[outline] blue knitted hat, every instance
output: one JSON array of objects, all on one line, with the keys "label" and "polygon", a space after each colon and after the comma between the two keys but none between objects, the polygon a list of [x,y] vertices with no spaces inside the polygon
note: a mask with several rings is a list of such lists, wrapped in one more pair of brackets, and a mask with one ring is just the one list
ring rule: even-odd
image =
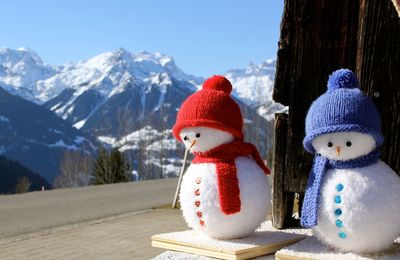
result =
[{"label": "blue knitted hat", "polygon": [[303,141],[303,145],[307,151],[314,153],[315,151],[312,145],[312,140],[316,137],[324,134],[336,132],[347,132],[351,131],[369,134],[375,138],[376,144],[379,147],[383,142],[383,137],[381,133],[381,127],[380,116],[372,100],[359,89],[359,83],[355,75],[351,70],[345,69],[341,69],[332,73],[328,80],[327,91],[313,102],[306,117],[306,136]]}]

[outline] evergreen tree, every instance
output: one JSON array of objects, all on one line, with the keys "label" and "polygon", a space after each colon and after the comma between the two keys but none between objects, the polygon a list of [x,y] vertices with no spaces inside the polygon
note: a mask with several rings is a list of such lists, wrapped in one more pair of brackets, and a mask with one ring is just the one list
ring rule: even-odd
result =
[{"label": "evergreen tree", "polygon": [[109,159],[110,160],[110,164],[111,176],[113,176],[114,182],[115,183],[122,182],[126,182],[130,181],[130,169],[129,165],[121,152],[116,148],[114,148],[111,152]]},{"label": "evergreen tree", "polygon": [[100,148],[99,151],[98,156],[95,162],[94,167],[93,179],[92,183],[95,185],[115,183],[124,182],[128,182],[131,180],[130,175],[130,169],[129,165],[127,161],[121,152],[116,148],[112,150],[110,154],[103,148]]},{"label": "evergreen tree", "polygon": [[109,157],[105,149],[103,148],[99,148],[98,156],[94,164],[93,184],[96,185],[105,184],[110,183],[109,172],[109,165],[108,160],[109,162]]}]

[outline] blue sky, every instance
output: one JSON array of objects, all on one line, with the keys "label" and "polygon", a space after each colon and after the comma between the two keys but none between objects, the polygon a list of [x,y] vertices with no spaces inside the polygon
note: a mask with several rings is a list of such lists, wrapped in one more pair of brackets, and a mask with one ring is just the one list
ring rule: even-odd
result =
[{"label": "blue sky", "polygon": [[16,48],[21,47],[29,47],[38,53],[46,63],[57,64],[85,59],[106,51],[111,51],[121,47],[135,53],[144,50],[152,52],[158,51],[172,56],[179,67],[188,73],[205,77],[214,74],[222,73],[231,68],[243,68],[251,62],[258,63],[276,56],[279,28],[283,5],[283,0],[204,0],[200,1],[168,0],[115,0],[111,1],[75,0],[33,0],[9,0],[0,2],[1,15],[0,20],[0,47]]}]

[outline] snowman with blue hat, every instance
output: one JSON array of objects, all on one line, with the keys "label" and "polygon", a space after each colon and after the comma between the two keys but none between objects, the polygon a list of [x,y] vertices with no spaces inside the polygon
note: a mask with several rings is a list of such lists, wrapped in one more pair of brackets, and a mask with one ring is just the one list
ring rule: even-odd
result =
[{"label": "snowman with blue hat", "polygon": [[359,83],[353,72],[347,69],[341,69],[334,72],[329,78],[327,91],[312,103],[306,118],[306,136],[303,143],[306,150],[315,154],[314,162],[309,177],[301,214],[301,226],[308,228],[312,228],[317,238],[329,246],[340,250],[364,253],[380,251],[390,247],[395,239],[400,233],[400,179],[390,167],[380,160],[380,147],[383,142],[379,113],[370,98],[359,89]]}]

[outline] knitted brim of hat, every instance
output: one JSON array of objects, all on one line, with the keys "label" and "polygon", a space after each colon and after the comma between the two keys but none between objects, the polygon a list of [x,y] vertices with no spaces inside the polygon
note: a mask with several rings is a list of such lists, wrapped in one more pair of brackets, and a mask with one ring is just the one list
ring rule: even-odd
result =
[{"label": "knitted brim of hat", "polygon": [[310,133],[307,133],[307,135],[304,139],[303,141],[303,145],[306,150],[311,153],[315,153],[315,150],[312,144],[312,140],[317,137],[321,135],[337,132],[357,132],[361,133],[368,134],[374,137],[376,144],[377,147],[381,146],[384,140],[383,136],[378,132],[368,128],[355,124],[349,124],[347,125],[343,125],[331,126],[319,128]]},{"label": "knitted brim of hat", "polygon": [[242,131],[239,130],[234,127],[230,127],[230,126],[217,121],[210,120],[204,119],[197,119],[195,120],[188,120],[182,121],[176,124],[173,128],[173,134],[178,141],[182,141],[179,134],[180,134],[181,130],[188,127],[205,127],[214,128],[223,131],[231,133],[237,140],[243,140],[244,137]]}]

